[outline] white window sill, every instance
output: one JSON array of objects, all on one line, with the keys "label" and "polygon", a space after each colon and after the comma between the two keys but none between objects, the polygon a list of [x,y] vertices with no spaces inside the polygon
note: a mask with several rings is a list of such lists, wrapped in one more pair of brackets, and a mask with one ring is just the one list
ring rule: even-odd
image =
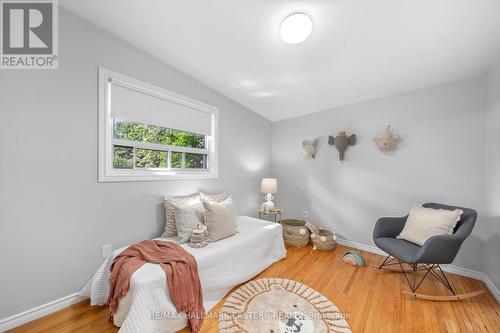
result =
[{"label": "white window sill", "polygon": [[99,182],[118,182],[141,181],[156,181],[179,180],[190,180],[214,179],[218,178],[217,172],[206,170],[188,170],[164,171],[160,170],[156,171],[147,170],[143,171],[135,170],[113,170],[99,176]]}]

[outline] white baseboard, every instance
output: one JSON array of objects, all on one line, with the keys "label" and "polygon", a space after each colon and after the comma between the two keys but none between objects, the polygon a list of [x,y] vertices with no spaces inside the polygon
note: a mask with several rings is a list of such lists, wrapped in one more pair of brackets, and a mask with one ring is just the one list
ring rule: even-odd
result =
[{"label": "white baseboard", "polygon": [[446,272],[447,272],[479,280],[483,281],[485,274],[482,272],[477,271],[465,268],[450,264],[445,264],[447,265],[441,265],[442,269]]},{"label": "white baseboard", "polygon": [[[479,280],[483,282],[487,287],[495,298],[500,304],[500,291],[496,286],[485,273],[461,267],[453,265],[442,265],[443,270],[447,272],[471,278]],[[387,253],[378,248],[374,246],[362,244],[344,239],[337,239],[337,243],[341,245],[372,253],[384,256],[387,256]]]},{"label": "white baseboard", "polygon": [[377,254],[384,256],[387,256],[387,253],[376,247],[355,242],[344,239],[337,239],[337,243],[344,246],[350,247],[372,253]]},{"label": "white baseboard", "polygon": [[75,293],[64,297],[47,303],[28,310],[2,319],[0,319],[0,333],[19,326],[31,321],[42,317],[77,303],[85,299],[85,297],[80,296],[79,293]]},{"label": "white baseboard", "polygon": [[483,278],[482,280],[496,299],[500,304],[500,291],[497,287],[486,274],[483,274]]}]

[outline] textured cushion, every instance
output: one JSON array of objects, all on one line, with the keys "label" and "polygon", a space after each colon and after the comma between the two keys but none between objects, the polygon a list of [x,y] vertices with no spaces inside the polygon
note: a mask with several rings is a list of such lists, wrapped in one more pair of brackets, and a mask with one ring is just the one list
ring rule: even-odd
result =
[{"label": "textured cushion", "polygon": [[211,200],[203,200],[203,205],[205,209],[205,224],[207,227],[210,240],[212,242],[231,236],[237,233],[237,227],[236,220],[232,198],[228,197],[227,199],[219,203]]},{"label": "textured cushion", "polygon": [[204,209],[202,203],[199,201],[194,201],[194,202],[179,204],[175,203],[173,204],[175,211],[175,217],[178,239],[179,237],[179,243],[185,243],[190,240],[194,230],[200,223],[203,224],[204,218]]},{"label": "textured cushion", "polygon": [[219,203],[225,200],[230,197],[228,194],[224,193],[212,194],[208,194],[201,192],[199,193],[201,200],[211,200]]},{"label": "textured cushion", "polygon": [[387,253],[403,262],[410,263],[415,263],[416,256],[417,252],[422,248],[417,245],[401,239],[382,237],[374,240],[376,245],[381,249]]},{"label": "textured cushion", "polygon": [[449,210],[426,208],[419,205],[414,205],[411,209],[408,218],[402,231],[397,237],[419,245],[423,245],[427,239],[433,236],[440,235],[452,234],[453,230],[460,218],[460,215],[464,212],[458,208],[452,211]]},{"label": "textured cushion", "polygon": [[166,223],[164,232],[160,237],[169,237],[176,236],[177,232],[175,214],[175,209],[173,204],[188,204],[192,203],[197,202],[201,203],[199,194],[194,194],[196,195],[181,197],[174,197],[166,196],[164,200],[165,216]]}]

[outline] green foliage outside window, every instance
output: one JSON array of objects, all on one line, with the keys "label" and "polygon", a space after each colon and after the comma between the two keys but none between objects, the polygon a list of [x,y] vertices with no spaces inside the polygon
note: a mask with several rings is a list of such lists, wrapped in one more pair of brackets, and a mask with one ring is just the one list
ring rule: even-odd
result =
[{"label": "green foliage outside window", "polygon": [[150,150],[140,149],[136,149],[136,166],[140,168],[167,168],[167,152],[163,151]]},{"label": "green foliage outside window", "polygon": [[[122,140],[143,142],[183,147],[200,148],[205,149],[205,136],[151,125],[137,123],[116,119],[114,119],[114,138]],[[135,163],[137,168],[167,168],[167,151],[143,149],[136,149]],[[123,169],[133,169],[133,147],[115,146],[113,164],[114,168]],[[201,154],[185,153],[185,168],[192,168],[199,169],[206,168],[206,155]],[[173,151],[171,153],[171,168],[182,168],[182,153]]]},{"label": "green foliage outside window", "polygon": [[152,125],[143,124],[126,121],[115,119],[114,124],[114,137],[118,139],[145,142],[156,144],[160,144],[196,148],[205,148],[205,136],[197,134],[174,130]]},{"label": "green foliage outside window", "polygon": [[174,168],[182,168],[182,153],[176,152],[172,152],[171,155],[171,167]]},{"label": "green foliage outside window", "polygon": [[130,147],[115,146],[114,149],[114,154],[113,167],[119,169],[131,169],[132,167],[133,155],[133,149]]},{"label": "green foliage outside window", "polygon": [[185,156],[185,160],[186,168],[206,168],[205,163],[205,155],[199,154],[186,153]]}]

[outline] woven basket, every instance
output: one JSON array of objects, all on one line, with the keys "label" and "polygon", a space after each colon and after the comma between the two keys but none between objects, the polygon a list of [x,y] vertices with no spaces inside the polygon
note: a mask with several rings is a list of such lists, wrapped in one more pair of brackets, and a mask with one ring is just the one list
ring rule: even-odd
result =
[{"label": "woven basket", "polygon": [[283,237],[286,245],[290,246],[299,247],[303,247],[309,245],[309,231],[306,226],[306,222],[302,220],[286,219],[281,222],[283,229]]},{"label": "woven basket", "polygon": [[334,238],[334,233],[328,230],[319,228],[319,234],[312,234],[311,236],[311,240],[314,247],[320,250],[325,251],[331,251],[335,249],[336,243],[335,239]]}]

